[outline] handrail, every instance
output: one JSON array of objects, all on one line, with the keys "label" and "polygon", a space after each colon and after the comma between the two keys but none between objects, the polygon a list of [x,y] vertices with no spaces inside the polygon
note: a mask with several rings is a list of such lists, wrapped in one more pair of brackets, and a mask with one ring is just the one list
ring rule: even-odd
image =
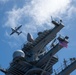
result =
[{"label": "handrail", "polygon": [[65,69],[70,65],[76,61],[76,58],[71,58],[71,59],[65,62],[64,61],[64,65],[63,63],[57,70],[54,70],[54,75],[57,75]]}]

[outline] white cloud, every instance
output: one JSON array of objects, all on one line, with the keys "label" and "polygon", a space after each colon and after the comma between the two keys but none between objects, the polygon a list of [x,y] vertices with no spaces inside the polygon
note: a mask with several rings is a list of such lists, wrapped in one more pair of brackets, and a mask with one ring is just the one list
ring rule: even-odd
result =
[{"label": "white cloud", "polygon": [[73,17],[76,12],[76,7],[75,6],[71,6],[71,7],[68,11],[68,15],[67,13],[68,18],[72,18],[72,15]]},{"label": "white cloud", "polygon": [[[26,33],[30,32],[31,33],[35,33],[38,31],[36,30],[42,29],[46,29],[46,26],[49,28],[51,26],[50,21],[51,19],[49,18],[53,15],[55,17],[59,16],[60,15],[65,13],[68,8],[70,4],[70,0],[32,0],[28,5],[24,5],[23,8],[17,8],[15,6],[12,10],[7,12],[8,16],[8,17],[7,21],[5,25],[8,27],[13,27],[13,28],[17,26],[18,25],[23,24],[23,26],[22,30],[25,34],[26,36]],[[46,25],[45,27],[44,24],[46,24]]]},{"label": "white cloud", "polygon": [[41,24],[47,21],[50,17],[51,16],[53,15],[56,16],[65,12],[70,2],[70,0],[43,0],[45,1],[41,0],[33,0],[32,5],[34,5],[32,9],[31,14],[33,17],[35,21],[36,19],[37,23],[41,23]]}]

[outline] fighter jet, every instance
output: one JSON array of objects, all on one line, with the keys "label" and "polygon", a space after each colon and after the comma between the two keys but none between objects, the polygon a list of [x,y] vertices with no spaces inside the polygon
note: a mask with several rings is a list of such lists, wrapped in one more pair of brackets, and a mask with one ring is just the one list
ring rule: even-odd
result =
[{"label": "fighter jet", "polygon": [[10,35],[15,34],[13,33],[17,33],[19,36],[22,32],[21,30],[20,32],[18,31],[22,26],[21,24],[19,27],[15,27],[15,29],[11,28],[12,32]]}]

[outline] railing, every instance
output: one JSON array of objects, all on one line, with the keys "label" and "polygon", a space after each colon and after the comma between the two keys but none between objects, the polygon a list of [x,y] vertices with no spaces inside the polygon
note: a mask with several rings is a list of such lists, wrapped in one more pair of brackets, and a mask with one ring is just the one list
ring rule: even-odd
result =
[{"label": "railing", "polygon": [[64,63],[56,70],[53,71],[55,72],[51,75],[57,75],[64,70],[70,65],[74,62],[76,61],[76,58],[70,58],[70,60],[66,61],[64,58]]}]

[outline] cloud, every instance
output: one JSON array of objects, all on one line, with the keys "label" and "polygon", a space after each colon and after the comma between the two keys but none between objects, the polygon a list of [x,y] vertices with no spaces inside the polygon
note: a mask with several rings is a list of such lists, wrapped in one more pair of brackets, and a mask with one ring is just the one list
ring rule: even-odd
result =
[{"label": "cloud", "polygon": [[64,13],[68,7],[68,6],[70,2],[70,0],[56,0],[58,1],[54,0],[43,0],[45,1],[41,0],[36,0],[38,1],[33,0],[32,5],[34,5],[32,11],[31,10],[31,14],[33,17],[35,21],[36,19],[37,23],[41,23],[41,24],[45,22],[49,19],[50,19],[50,16],[55,15],[53,16],[58,16],[60,14]]},{"label": "cloud", "polygon": [[[17,46],[17,43],[9,42],[8,43],[11,48],[13,48]],[[12,44],[13,44],[13,45],[12,46]]]},{"label": "cloud", "polygon": [[50,24],[51,20],[50,22],[51,19],[50,18],[51,16],[56,17],[65,13],[66,13],[66,12],[69,7],[71,1],[69,0],[43,0],[45,1],[41,0],[31,0],[29,3],[24,5],[23,8],[18,8],[14,7],[12,10],[7,12],[7,23],[6,21],[5,26],[14,28],[15,27],[18,25],[22,24],[23,25],[22,30],[24,34],[22,34],[23,37],[25,33],[25,36],[28,32],[32,33],[36,33],[37,31],[52,27],[51,22]]},{"label": "cloud", "polygon": [[76,12],[76,7],[75,6],[71,6],[71,7],[68,11],[68,18],[72,18],[72,17]]}]

